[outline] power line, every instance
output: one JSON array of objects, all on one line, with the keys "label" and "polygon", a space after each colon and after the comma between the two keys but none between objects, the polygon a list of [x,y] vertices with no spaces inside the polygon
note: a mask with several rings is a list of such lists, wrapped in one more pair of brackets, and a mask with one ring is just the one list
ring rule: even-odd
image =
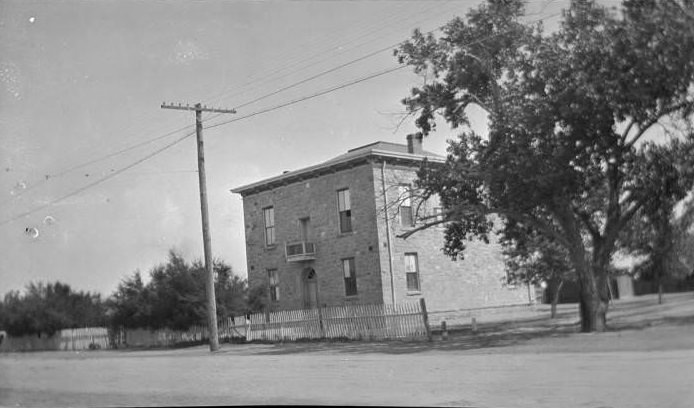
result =
[{"label": "power line", "polygon": [[[224,125],[272,111],[323,95],[341,89],[357,84],[361,82],[390,73],[408,67],[407,65],[400,65],[400,66],[369,75],[332,88],[278,105],[235,118],[230,120],[221,122],[205,127],[206,128],[212,128]],[[469,46],[504,34],[508,31],[487,36],[465,44],[462,46]],[[562,13],[557,13],[529,22],[530,23],[548,19],[559,15]],[[315,79],[315,77],[323,75],[327,71],[305,80],[299,82],[304,83],[311,79]],[[384,50],[380,50],[361,58],[364,59],[383,51]],[[272,94],[280,93],[283,90],[278,90]],[[429,32],[430,33],[439,29],[438,28]],[[291,85],[285,88],[293,87],[295,85]],[[262,99],[266,96],[264,96],[256,99]],[[392,47],[391,45],[388,49]]]},{"label": "power line", "polygon": [[259,101],[293,88],[315,79],[364,60],[387,50],[392,49],[392,44],[390,46],[383,48],[356,59],[352,60],[340,65],[319,73],[303,80],[299,81],[268,94],[256,98],[235,107],[237,109],[247,106]]},{"label": "power line", "polygon": [[[311,61],[325,52],[320,52],[302,60],[296,61],[286,64],[263,77],[255,78],[236,88],[232,88],[217,95],[212,98],[213,100],[222,98],[228,96],[236,96],[246,92],[234,92],[261,81],[276,81],[300,71],[308,67],[301,67],[273,79],[273,75],[303,62]],[[334,71],[342,67],[351,65],[354,63],[390,49],[402,42],[398,42],[371,53],[367,56],[351,60],[340,66],[320,73],[316,75],[260,97],[252,100],[241,105],[235,105],[239,108],[277,94],[285,90],[290,89],[299,84],[304,83]],[[344,45],[352,43],[359,39],[383,30],[387,27],[380,24],[378,29],[373,30],[346,42],[341,45],[326,50],[329,52],[337,49],[341,49]],[[420,15],[434,9],[442,10],[439,4],[425,9],[408,16],[404,19],[395,20],[396,22],[406,20],[415,15]],[[542,8],[537,12],[531,14],[527,14],[526,17],[541,14],[551,2],[552,3],[558,0],[544,0]],[[443,25],[425,32],[426,35],[442,29]],[[431,17],[420,19],[411,24],[416,24],[431,19]],[[435,15],[445,14],[451,11],[444,9]],[[220,115],[212,115],[204,119],[207,121],[217,117]],[[446,3],[455,4],[456,0],[441,0]],[[318,61],[317,63],[325,61],[332,57],[327,57]],[[369,42],[360,44],[353,48],[357,48]],[[344,50],[336,55],[342,54],[350,50]]]},{"label": "power line", "polygon": [[[347,41],[327,49],[323,51],[319,51],[307,57],[289,62],[261,77],[254,75],[245,83],[237,87],[221,92],[210,99],[214,100],[219,99],[229,96],[235,96],[244,92],[235,92],[261,81],[265,82],[269,80],[276,81],[301,70],[307,67],[302,67],[292,70],[287,73],[273,79],[269,79],[287,69],[315,59],[320,56],[336,50],[340,50],[344,46],[351,44],[360,39],[383,30],[397,22],[406,20],[415,15],[420,15],[436,8],[440,8],[440,4],[429,8],[411,13],[403,18],[399,18],[398,14],[402,15],[406,13],[402,10],[396,14],[390,14],[384,21],[380,20],[374,25],[372,25],[375,30],[367,26],[368,31],[357,36]],[[323,62],[331,57],[318,60],[318,63]],[[338,53],[338,55],[348,51],[346,50]],[[394,22],[386,23],[389,20],[395,20]],[[358,47],[365,44],[359,44]]]},{"label": "power line", "polygon": [[307,100],[341,89],[393,72],[406,68],[407,68],[406,64],[397,67],[389,69],[357,79],[341,85],[316,93],[303,97],[288,102],[255,112],[230,120],[204,127],[208,129],[231,123],[276,110],[288,106]]},{"label": "power line", "polygon": [[[48,174],[43,178],[16,193],[13,197],[0,203],[0,207],[4,206],[36,188],[41,186],[49,180],[63,176],[74,171],[119,155],[167,137],[186,129],[191,126],[186,126],[165,134],[136,144],[122,149],[70,167],[54,174]],[[271,93],[262,96],[239,106],[246,106],[302,84],[358,62],[391,48],[397,44],[395,44],[338,66],[293,84]],[[332,48],[327,51],[339,49],[343,46],[386,28],[381,24],[378,30],[372,30],[338,46]],[[427,12],[436,7],[430,7],[416,13],[419,14]],[[322,54],[318,53],[302,61],[308,61]],[[224,92],[217,96],[205,99],[216,99],[229,92]],[[279,72],[287,68],[286,65],[278,70],[271,72],[271,74]],[[220,114],[216,114],[205,120],[212,120]],[[250,83],[253,83],[265,78],[258,78]],[[387,18],[392,19],[397,17],[391,15]],[[291,73],[298,72],[298,69],[290,72]],[[242,88],[249,83],[246,83],[239,88]],[[275,79],[283,79],[283,76]],[[401,11],[399,14],[406,14]],[[397,22],[403,19],[396,19]],[[301,59],[298,63],[302,63]]]},{"label": "power line", "polygon": [[[269,93],[235,106],[236,110],[288,90],[341,69],[372,57],[381,53],[392,49],[402,43],[401,41],[382,48],[360,57],[346,62],[342,64],[324,71],[322,71],[312,76],[291,84]],[[479,42],[503,34],[499,33],[473,42],[465,45],[471,45]],[[553,17],[558,15],[561,13],[555,13],[555,14],[529,22],[530,23]],[[443,28],[441,26],[434,29],[424,33],[426,34],[430,34]],[[549,3],[556,1],[557,0],[549,0],[547,2],[539,13],[546,8]],[[207,122],[221,115],[217,114],[218,115],[213,115],[206,119]]]},{"label": "power line", "polygon": [[[304,101],[318,97],[365,81],[409,67],[406,65],[400,65],[400,66],[375,73],[319,92],[261,110],[230,120],[204,127],[208,129],[239,121],[276,110]],[[0,225],[4,225],[18,219],[34,213],[50,206],[58,202],[76,195],[88,189],[104,182],[141,163],[172,147],[188,137],[192,136],[195,132],[186,134],[186,135],[176,140],[132,163],[108,175],[55,200],[52,200],[45,204],[4,221],[0,222]],[[504,34],[506,32],[501,32],[476,40],[464,45],[467,46]],[[554,17],[562,13],[555,13],[555,14],[540,18],[529,22],[535,22]]]},{"label": "power line", "polygon": [[[247,106],[254,103],[293,88],[297,86],[311,81],[356,63],[362,61],[386,51],[391,50],[398,45],[402,43],[402,41],[400,41],[379,49],[368,54],[346,62],[340,65],[318,73],[310,77],[291,84],[272,92],[261,96],[240,105],[235,106],[236,109]],[[214,119],[221,115],[217,114],[209,117],[205,120],[208,121]],[[427,33],[432,33],[442,28],[438,26],[436,29],[428,31]],[[297,72],[296,70],[289,73]]]},{"label": "power line", "polygon": [[[45,204],[1,222],[0,226],[4,225],[39,211],[59,202],[76,195],[86,190],[102,183],[147,160],[172,147],[187,138],[195,134],[195,132],[187,134],[143,157],[142,158],[95,181],[69,193],[57,199],[49,201]],[[374,74],[310,95],[270,108],[259,111],[228,121],[205,127],[208,129],[273,111],[288,106],[332,92],[380,76],[408,67],[403,65]]]},{"label": "power line", "polygon": [[0,203],[0,207],[1,207],[30,191],[46,183],[48,180],[64,176],[64,175],[84,167],[116,156],[165,138],[191,127],[190,125],[172,131],[160,136],[155,137],[125,148],[96,158],[73,166],[54,174],[46,175],[44,179],[41,179],[35,183],[32,184],[23,190],[19,191],[12,199]]},{"label": "power line", "polygon": [[44,209],[49,207],[52,205],[81,193],[86,190],[100,184],[149,159],[157,155],[179,143],[189,137],[194,135],[195,131],[187,134],[141,158],[136,161],[109,174],[95,181],[69,193],[56,199],[50,201],[45,204],[20,214],[4,221],[0,222],[0,226],[4,225]]}]

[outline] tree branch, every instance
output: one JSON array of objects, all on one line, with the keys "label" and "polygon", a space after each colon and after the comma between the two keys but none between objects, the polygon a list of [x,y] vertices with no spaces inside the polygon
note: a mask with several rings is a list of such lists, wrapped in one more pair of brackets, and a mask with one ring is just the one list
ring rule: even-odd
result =
[{"label": "tree branch", "polygon": [[614,222],[609,230],[606,229],[604,241],[610,245],[615,241],[616,241],[620,230],[621,231],[625,228],[627,224],[643,206],[649,198],[648,196],[644,196],[639,200],[635,202],[633,206],[622,212],[620,218]]},{"label": "tree branch", "polygon": [[[493,116],[494,112],[489,108],[487,104],[482,101],[477,95],[468,92],[461,98],[456,99],[456,102],[463,103],[464,105],[464,110],[468,104],[473,103],[477,105],[488,114]],[[473,101],[466,101],[464,97],[469,97]]]},{"label": "tree branch", "polygon": [[526,223],[531,225],[546,235],[554,239],[562,245],[569,248],[570,244],[568,240],[555,229],[550,225],[534,217],[531,217],[525,214],[513,212],[514,211],[502,211],[498,212],[505,215],[518,221]]},{"label": "tree branch", "polygon": [[621,141],[622,145],[625,145],[629,134],[631,130],[635,124],[635,120],[632,118],[627,126],[627,127],[623,133],[622,132]]},{"label": "tree branch", "polygon": [[448,222],[456,222],[449,216],[453,215],[460,217],[471,214],[482,214],[486,215],[493,214],[501,214],[520,222],[528,224],[554,239],[562,245],[568,248],[570,244],[568,240],[550,225],[534,217],[508,209],[500,208],[483,208],[480,206],[470,206],[471,209],[466,211],[457,210],[450,210],[442,213],[443,218],[423,225],[407,231],[396,236],[399,238],[407,238],[417,232],[431,227],[437,225]]},{"label": "tree branch", "polygon": [[632,140],[625,144],[626,147],[633,147],[634,145],[643,135],[648,130],[654,125],[663,117],[682,109],[689,107],[694,106],[694,101],[686,100],[671,106],[662,110],[656,114],[642,126],[639,126],[639,130]]},{"label": "tree branch", "polygon": [[595,224],[590,216],[590,215],[578,208],[573,208],[574,213],[577,215],[586,227],[594,240],[600,240],[600,233],[599,229]]},{"label": "tree branch", "polygon": [[398,235],[396,235],[397,238],[401,238],[406,239],[417,232],[424,230],[437,225],[440,225],[450,221],[443,219],[442,220],[438,220],[427,223],[406,231]]}]

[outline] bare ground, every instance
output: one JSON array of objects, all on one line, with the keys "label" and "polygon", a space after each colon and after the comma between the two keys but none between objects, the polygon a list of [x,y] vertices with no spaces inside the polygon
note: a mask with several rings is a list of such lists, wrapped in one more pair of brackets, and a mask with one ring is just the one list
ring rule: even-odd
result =
[{"label": "bare ground", "polygon": [[559,319],[549,320],[545,310],[510,321],[485,324],[474,335],[466,326],[452,332],[447,340],[400,342],[305,343],[273,345],[223,345],[221,351],[211,354],[204,346],[175,350],[13,353],[0,355],[0,406],[120,406],[294,404],[331,405],[419,405],[499,407],[694,407],[694,293],[668,295],[665,305],[658,305],[654,296],[646,296],[613,304],[609,316],[610,331],[602,334],[578,334],[576,305],[562,306]]}]

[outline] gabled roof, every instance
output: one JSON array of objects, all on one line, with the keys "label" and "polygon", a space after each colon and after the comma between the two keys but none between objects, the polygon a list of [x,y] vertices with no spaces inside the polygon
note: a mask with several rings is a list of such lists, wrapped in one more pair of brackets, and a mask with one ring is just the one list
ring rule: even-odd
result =
[{"label": "gabled roof", "polygon": [[426,158],[429,162],[445,162],[445,157],[426,151],[421,154],[408,154],[407,145],[378,141],[373,143],[352,149],[346,153],[321,163],[298,170],[286,172],[280,175],[232,189],[231,192],[240,194],[244,196],[252,193],[274,188],[280,185],[287,184],[319,176],[319,175],[343,169],[373,159],[381,158],[405,164],[416,165]]}]

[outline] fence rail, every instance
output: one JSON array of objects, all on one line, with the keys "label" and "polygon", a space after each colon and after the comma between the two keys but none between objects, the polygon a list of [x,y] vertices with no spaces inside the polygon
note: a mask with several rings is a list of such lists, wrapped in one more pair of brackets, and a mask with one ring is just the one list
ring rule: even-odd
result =
[{"label": "fence rail", "polygon": [[[224,319],[217,324],[220,341],[289,341],[319,339],[377,340],[431,337],[425,303],[423,299],[416,303],[401,303],[396,306],[383,304],[371,305],[350,305],[261,313]],[[209,331],[206,325],[196,325],[184,331],[164,329],[155,330],[143,329],[131,329],[111,330],[102,327],[61,330],[51,337],[32,336],[12,337],[4,336],[0,344],[0,351],[59,350],[65,351],[133,347],[167,347],[206,342],[209,338]]]},{"label": "fence rail", "polygon": [[112,344],[110,334],[108,328],[98,327],[91,328],[63,329],[50,336],[45,334],[41,335],[29,335],[16,337],[10,336],[3,332],[0,336],[0,351],[28,351],[55,350],[72,351],[102,349],[110,349]]},{"label": "fence rail", "polygon": [[349,305],[275,312],[266,314],[262,313],[251,315],[247,326],[246,339],[250,341],[256,340],[271,341],[293,341],[303,339],[350,339],[354,340],[365,339],[374,340],[425,337],[429,334],[423,301],[416,303],[403,303],[396,306],[390,305]]}]

